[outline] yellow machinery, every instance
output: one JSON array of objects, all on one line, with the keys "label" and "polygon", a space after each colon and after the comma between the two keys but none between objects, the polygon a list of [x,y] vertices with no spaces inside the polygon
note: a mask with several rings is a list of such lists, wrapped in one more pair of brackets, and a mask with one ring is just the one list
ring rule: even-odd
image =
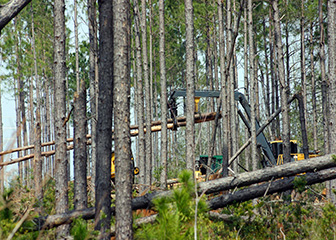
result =
[{"label": "yellow machinery", "polygon": [[[115,177],[115,154],[116,153],[112,152],[111,161],[111,179],[114,179]],[[132,158],[133,168],[134,170],[133,171],[134,175],[138,175],[140,171],[138,167],[134,167],[134,159],[132,155],[131,160]]]},{"label": "yellow machinery", "polygon": [[[281,140],[278,140],[270,142],[271,144],[273,154],[277,161],[277,165],[282,165],[283,163],[283,141]],[[304,155],[300,148],[297,144],[297,140],[290,140],[291,154],[291,161],[297,161],[304,160]],[[309,152],[309,158],[313,158],[319,156],[318,153],[314,152]]]}]

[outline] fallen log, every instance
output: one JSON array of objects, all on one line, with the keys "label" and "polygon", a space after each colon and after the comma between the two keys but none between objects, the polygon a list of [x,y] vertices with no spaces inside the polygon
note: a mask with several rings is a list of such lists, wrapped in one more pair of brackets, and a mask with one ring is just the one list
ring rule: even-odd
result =
[{"label": "fallen log", "polygon": [[261,182],[284,177],[292,176],[300,173],[309,172],[313,172],[334,167],[336,167],[336,157],[332,155],[326,155],[324,156],[318,157],[289,163],[282,165],[270,167],[264,169],[260,169],[252,172],[247,172],[239,174],[235,176],[231,176],[210,181],[206,182],[201,182],[198,189],[199,193],[205,192],[207,194],[236,188],[250,185]]},{"label": "fallen log", "polygon": [[[305,176],[307,181],[307,185],[323,182],[332,179],[336,178],[336,169],[328,169],[336,166],[335,156],[327,155],[325,156],[286,164],[265,169],[258,170],[253,172],[243,173],[234,177],[228,177],[205,182],[198,183],[198,190],[199,194],[203,193],[207,194],[249,185],[296,174],[306,172]],[[270,194],[287,190],[294,188],[293,181],[295,177],[291,177],[256,186],[249,187],[245,189],[236,191],[234,194],[226,195],[216,198],[208,203],[210,209],[215,209],[221,206],[225,206],[236,201],[244,201]],[[40,228],[47,229],[59,226],[66,223],[70,223],[74,219],[80,217],[84,219],[93,219],[95,211],[94,208],[84,210],[71,212],[49,216],[37,219],[35,223],[39,223]],[[132,199],[132,210],[151,208],[153,205],[153,199],[161,197],[167,197],[172,195],[173,191],[159,191],[151,193]],[[113,216],[115,213],[114,207],[111,210]]]},{"label": "fallen log", "polygon": [[0,32],[10,21],[10,20],[14,18],[25,6],[31,2],[31,0],[14,0],[10,1],[4,1],[7,3],[1,4],[0,11]]},{"label": "fallen log", "polygon": [[[249,187],[245,189],[239,190],[231,194],[222,195],[214,198],[207,202],[210,209],[215,209],[222,208],[228,205],[235,203],[242,202],[272,194],[294,189],[295,185],[295,176],[290,177],[273,181],[259,185]],[[322,170],[314,173],[308,173],[304,175],[297,176],[305,179],[307,185],[311,185],[334,179],[336,178],[336,168]]]},{"label": "fallen log", "polygon": [[[195,123],[200,123],[214,120],[216,115],[216,112],[209,112],[211,113],[201,114],[195,114]],[[17,152],[29,150],[34,148],[34,145],[29,145],[2,151],[0,152],[0,156]],[[152,132],[162,131],[161,130],[161,121],[153,121],[151,125]],[[186,118],[187,117],[183,116],[177,118],[177,122],[179,127],[187,125],[186,124]],[[131,127],[130,125],[131,132],[131,136],[137,136],[138,134],[138,125],[132,125]],[[51,141],[49,142],[45,142],[41,144],[41,147],[51,146],[55,144],[55,141]],[[167,122],[167,128],[169,129],[173,129],[173,119],[168,119]],[[68,143],[73,142],[73,138],[68,138],[67,141]],[[90,139],[92,135],[88,134],[86,135],[87,139]],[[29,157],[28,159],[20,160],[22,161],[30,159]],[[220,119],[221,115],[219,115]],[[113,129],[112,132],[114,132]],[[146,133],[146,128],[145,131]]]}]

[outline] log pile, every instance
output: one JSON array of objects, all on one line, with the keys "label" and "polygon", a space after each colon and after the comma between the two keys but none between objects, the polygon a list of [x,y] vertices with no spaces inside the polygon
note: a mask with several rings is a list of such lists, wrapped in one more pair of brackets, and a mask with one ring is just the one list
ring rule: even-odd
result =
[{"label": "log pile", "polygon": [[[332,155],[328,155],[319,157],[272,167],[251,172],[244,173],[237,175],[205,182],[198,183],[198,194],[206,194],[217,193],[226,190],[234,189],[232,193],[227,193],[211,199],[207,203],[210,209],[216,209],[224,207],[235,202],[241,202],[268,195],[281,192],[295,188],[295,178],[299,173],[304,175],[298,175],[306,180],[306,185],[310,185],[323,182],[332,179],[336,179],[336,156]],[[37,229],[49,229],[63,224],[72,222],[76,218],[80,216],[84,219],[94,219],[95,208],[90,208],[85,210],[68,212],[68,213],[54,215],[36,219]],[[153,207],[153,199],[161,197],[166,197],[171,195],[174,191],[157,191],[132,199],[132,210],[143,209],[147,209]],[[116,209],[111,208],[113,216]],[[246,187],[241,189],[241,187]]]}]

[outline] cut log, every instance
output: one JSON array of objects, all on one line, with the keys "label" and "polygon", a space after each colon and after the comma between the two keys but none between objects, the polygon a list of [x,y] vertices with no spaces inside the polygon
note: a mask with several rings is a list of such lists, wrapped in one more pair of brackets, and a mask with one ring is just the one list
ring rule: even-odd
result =
[{"label": "cut log", "polygon": [[[216,115],[216,112],[209,112],[211,113],[201,114],[195,114],[195,123],[200,123],[214,120]],[[25,146],[7,150],[3,151],[0,152],[0,156],[17,152],[21,151],[25,151],[34,148],[34,145],[28,145],[30,146]],[[31,155],[20,158],[14,159],[10,162],[4,165],[0,165],[0,166],[4,166],[34,158],[34,157],[33,153]],[[162,131],[161,130],[161,121],[155,121],[151,123],[151,128],[152,132]],[[178,117],[177,120],[178,126],[181,127],[186,125],[186,117]],[[138,125],[134,125],[130,127],[131,129],[131,136],[137,136],[138,134]],[[55,144],[54,140],[49,142],[46,142],[41,144],[42,147],[50,146]],[[173,120],[168,118],[168,122],[167,127],[169,129],[173,129]],[[91,134],[87,134],[88,144],[92,143],[88,140],[91,138]],[[51,152],[44,155],[48,156],[53,155],[55,151],[50,151]],[[73,138],[69,138],[68,137],[67,142],[73,142]],[[68,146],[68,150],[74,149]],[[219,119],[221,117],[220,113],[219,115]],[[112,132],[114,132],[113,129]],[[145,131],[146,133],[146,128]]]},{"label": "cut log", "polygon": [[[293,189],[294,189],[294,181],[296,177],[295,176],[287,178],[281,179],[267,183],[246,188],[246,189],[239,190],[231,194],[222,195],[218,197],[214,198],[208,202],[208,207],[211,209],[215,209],[222,208],[233,203],[237,203],[247,201],[256,198],[275,193],[278,193]],[[310,185],[334,179],[336,178],[336,168],[328,169],[323,170],[313,173],[308,173],[304,175],[296,176],[301,177],[305,179],[306,185]]]},{"label": "cut log", "polygon": [[31,0],[12,0],[0,6],[0,31],[8,24],[10,20],[14,18],[27,4],[31,2]]},{"label": "cut log", "polygon": [[[336,168],[335,156],[328,155],[326,156],[290,163],[283,165],[251,172],[241,174],[234,177],[228,177],[207,182],[200,182],[198,190],[199,194],[204,192],[207,194],[249,185],[256,183],[266,182],[265,181],[306,172],[305,177],[308,185],[322,182],[336,178]],[[248,200],[277,192],[280,192],[294,188],[293,180],[295,176],[278,180],[256,186],[252,186],[245,189],[236,191],[234,194],[228,194],[215,198],[207,203],[210,209],[216,209],[238,201],[239,202]],[[94,218],[94,208],[87,209],[49,216],[38,219],[34,222],[38,223],[38,229],[49,229],[66,223],[70,223],[74,219],[80,217],[84,219],[90,219]],[[167,197],[172,195],[173,191],[163,191],[146,194],[143,196],[132,199],[132,210],[151,208],[153,205],[153,199],[160,197]],[[115,212],[115,208],[111,208],[112,216]]]},{"label": "cut log", "polygon": [[205,192],[207,194],[232,189],[239,187],[247,186],[252,184],[279,178],[291,176],[301,173],[308,172],[314,172],[320,170],[331,168],[336,166],[335,156],[329,155],[318,157],[300,161],[293,162],[282,165],[261,169],[251,172],[247,172],[234,176],[227,177],[214,180],[206,182],[201,182],[198,189],[199,193]]}]

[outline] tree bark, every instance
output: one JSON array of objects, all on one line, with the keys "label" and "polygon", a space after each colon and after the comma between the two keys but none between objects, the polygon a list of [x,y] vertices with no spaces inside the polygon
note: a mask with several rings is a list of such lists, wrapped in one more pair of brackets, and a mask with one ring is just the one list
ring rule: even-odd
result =
[{"label": "tree bark", "polygon": [[[66,78],[65,72],[66,68],[65,55],[65,46],[66,42],[65,29],[65,5],[64,0],[55,0],[54,5],[54,70],[55,88],[54,92],[55,104],[54,112],[55,124],[55,178],[56,176],[55,199],[56,204],[55,211],[59,214],[67,211],[68,207],[68,167],[67,169],[68,162],[66,148],[66,126],[64,123],[66,116],[65,80]],[[66,237],[69,233],[69,225],[64,225],[57,228],[57,238]]]},{"label": "tree bark", "polygon": [[[313,141],[314,151],[317,151],[318,149],[318,145],[317,126],[317,114],[316,95],[316,79],[315,75],[314,52],[314,47],[311,47],[310,49],[311,69],[311,92],[312,96],[311,100],[312,104],[312,112],[313,118],[312,122],[313,132]],[[313,22],[311,22],[310,41],[311,46],[313,46],[314,41],[315,41],[313,37],[314,31],[313,26]]]},{"label": "tree bark", "polygon": [[[244,8],[244,82],[245,96],[248,102],[249,100],[250,93],[249,89],[248,72],[249,67],[248,50],[248,14],[247,1],[245,1]],[[247,148],[245,151],[245,167],[247,170],[252,169],[252,164],[253,163],[249,162],[251,152],[251,148]],[[250,138],[250,134],[248,129],[246,127],[245,129],[245,142]]]},{"label": "tree bark", "polygon": [[96,143],[97,116],[97,102],[98,92],[97,94],[98,86],[98,61],[97,29],[96,4],[96,0],[88,0],[88,7],[89,29],[89,40],[90,44],[89,53],[89,60],[90,68],[89,72],[90,86],[90,100],[91,120],[90,122],[91,124],[91,180],[93,191],[93,195],[94,195],[96,172],[96,158],[97,154]]},{"label": "tree bark", "polygon": [[223,176],[227,176],[228,174],[227,163],[228,165],[228,126],[227,122],[228,118],[227,111],[227,96],[226,89],[225,74],[226,76],[225,67],[225,54],[224,50],[225,46],[224,41],[223,15],[223,2],[220,0],[217,1],[218,20],[219,28],[218,26],[219,42],[219,53],[220,65],[221,87],[221,91],[222,111],[223,115],[222,124],[222,133],[223,131],[221,151],[223,158]]},{"label": "tree bark", "polygon": [[309,158],[309,150],[307,132],[306,127],[306,123],[305,119],[306,119],[305,111],[304,98],[302,94],[303,93],[295,94],[298,101],[299,108],[299,112],[301,129],[302,141],[303,147],[302,147],[304,155],[304,158],[307,159]]},{"label": "tree bark", "polygon": [[249,61],[250,81],[249,79],[250,85],[250,92],[251,116],[251,139],[252,137],[251,146],[251,154],[252,166],[252,170],[256,170],[258,165],[257,144],[256,125],[254,121],[255,118],[256,120],[256,89],[257,81],[255,73],[256,73],[255,57],[254,42],[253,35],[254,37],[253,28],[253,9],[252,0],[248,0],[248,26],[249,48]]},{"label": "tree bark", "polygon": [[10,21],[10,20],[14,18],[23,8],[31,2],[31,0],[12,0],[1,6],[0,11],[0,32]]},{"label": "tree bark", "polygon": [[98,92],[99,90],[98,103],[98,116],[96,138],[97,148],[96,177],[95,182],[96,186],[95,193],[95,207],[96,211],[95,218],[95,226],[96,230],[100,230],[100,239],[110,239],[110,234],[111,214],[110,210],[111,200],[111,160],[112,138],[112,128],[113,94],[112,90],[114,81],[113,77],[113,9],[112,2],[107,0],[102,0],[98,2],[99,8],[99,77]]},{"label": "tree bark", "polygon": [[281,36],[280,20],[279,13],[278,4],[278,0],[272,0],[272,5],[274,13],[275,28],[275,32],[276,46],[278,58],[278,63],[279,81],[281,86],[280,91],[281,89],[282,123],[282,132],[283,148],[283,152],[284,162],[290,162],[290,128],[289,109],[287,104],[289,92],[289,87],[286,82],[285,75],[284,58],[282,41]]},{"label": "tree bark", "polygon": [[139,163],[141,171],[140,170],[139,179],[141,184],[145,184],[146,176],[147,168],[146,164],[145,137],[144,127],[142,127],[144,123],[144,106],[143,83],[142,64],[141,53],[140,30],[139,9],[138,0],[134,0],[134,19],[135,37],[136,59],[136,66],[137,88],[137,108],[136,106],[137,111],[138,123],[140,127],[138,136],[139,154]]},{"label": "tree bark", "polygon": [[[328,120],[329,132],[329,152],[333,152],[336,147],[336,0],[329,0],[328,3],[328,63],[328,78],[330,82],[328,93],[328,100],[329,116]],[[336,181],[332,180],[328,189],[328,195],[332,203],[336,205],[336,194],[333,192],[336,188]]]},{"label": "tree bark", "polygon": [[[303,94],[302,95],[303,99],[304,115],[307,116],[308,116],[307,111],[307,89],[306,70],[305,51],[305,25],[304,6],[304,0],[301,0],[301,8],[300,27],[300,43],[301,49],[300,47],[301,67],[301,78],[302,90]],[[289,76],[286,77],[289,79]],[[288,63],[287,63],[288,65],[290,64]],[[306,121],[305,118],[304,121]]]},{"label": "tree bark", "polygon": [[[141,22],[142,44],[143,66],[144,77],[145,89],[145,95],[146,117],[146,125],[148,126],[151,124],[152,118],[151,100],[152,94],[150,86],[149,72],[148,67],[147,41],[147,33],[146,14],[147,10],[146,5],[146,0],[141,0]],[[151,128],[148,128],[145,136],[146,156],[146,165],[145,182],[147,185],[151,185],[152,167],[152,141]]]},{"label": "tree bark", "polygon": [[192,0],[185,0],[185,8],[186,30],[186,133],[185,131],[186,139],[186,168],[194,172],[195,162],[195,144],[194,121],[195,102],[194,99],[195,83],[194,60],[194,32],[193,9]]},{"label": "tree bark", "polygon": [[304,179],[306,181],[306,185],[311,185],[323,182],[332,179],[336,179],[336,169],[328,169],[317,172],[313,173],[307,173],[306,175],[286,178],[272,182],[250,187],[245,189],[239,190],[230,195],[228,194],[217,197],[213,199],[208,202],[208,207],[213,210],[224,207],[230,204],[234,203],[238,203],[246,201],[275,193],[278,193],[294,189],[295,187],[295,179],[299,177]]},{"label": "tree bark", "polygon": [[130,81],[130,33],[131,29],[130,2],[127,0],[119,0],[115,2],[114,9],[114,45],[114,77],[115,81],[113,99],[116,107],[114,119],[115,127],[115,138],[116,188],[116,239],[133,239],[133,232],[132,223],[133,219],[131,206],[132,196],[133,171],[132,167],[134,162],[131,159],[131,138],[129,128],[130,130]]},{"label": "tree bark", "polygon": [[322,92],[322,115],[323,115],[322,119],[323,127],[324,147],[324,151],[325,153],[329,153],[329,132],[330,130],[328,126],[329,113],[328,108],[328,93],[329,81],[327,80],[325,63],[326,59],[325,54],[325,39],[324,35],[325,31],[324,29],[323,12],[323,0],[319,0],[319,18],[320,36],[319,45],[320,43],[319,56],[321,72],[321,80],[322,84],[321,88]]},{"label": "tree bark", "polygon": [[87,132],[86,109],[86,91],[85,84],[82,79],[80,82],[79,88],[74,95],[74,113],[73,117],[74,121],[74,201],[74,209],[83,209],[87,207],[87,144],[87,140],[86,136]]},{"label": "tree bark", "polygon": [[[40,105],[41,107],[40,98],[40,86],[37,68],[36,50],[35,41],[35,29],[34,16],[33,7],[31,4],[31,8],[32,24],[31,22],[32,30],[32,45],[34,61],[34,70],[36,86],[36,99],[37,103],[36,110],[35,124],[34,141],[34,179],[35,191],[35,195],[39,202],[39,205],[42,204],[43,196],[42,173],[43,159],[41,155],[41,128]],[[34,115],[33,107],[31,107],[31,115]],[[32,116],[31,121],[32,119],[31,126],[33,126],[33,118]],[[32,90],[31,93],[32,95]]]},{"label": "tree bark", "polygon": [[165,50],[165,21],[164,0],[159,0],[159,33],[160,37],[159,42],[160,67],[160,73],[161,95],[160,99],[161,111],[161,117],[162,121],[161,126],[162,130],[161,131],[161,162],[162,170],[160,178],[160,183],[162,188],[166,188],[167,184],[167,111],[167,90],[166,73]]}]

